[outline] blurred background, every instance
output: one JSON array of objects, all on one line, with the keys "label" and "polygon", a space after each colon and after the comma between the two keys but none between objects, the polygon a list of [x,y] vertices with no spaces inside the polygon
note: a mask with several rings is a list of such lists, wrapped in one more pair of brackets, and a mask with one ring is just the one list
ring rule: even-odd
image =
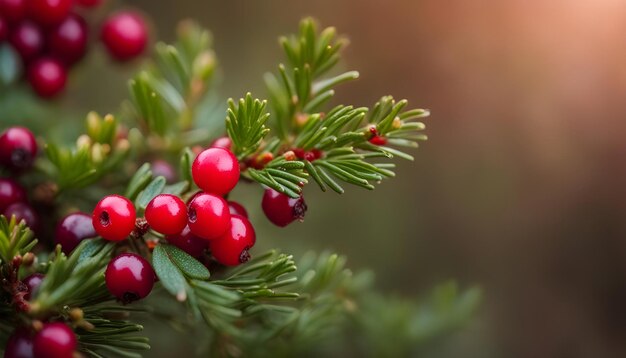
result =
[{"label": "blurred background", "polygon": [[[362,79],[339,88],[336,103],[370,105],[385,93],[408,99],[412,106],[431,109],[433,116],[426,121],[430,138],[415,155],[416,163],[400,162],[397,179],[383,183],[374,193],[351,187],[343,197],[330,193],[321,195],[313,185],[306,190],[309,211],[305,222],[282,230],[270,227],[258,209],[252,215],[264,247],[280,247],[292,252],[331,249],[347,255],[352,269],[374,269],[380,289],[397,296],[418,296],[437,283],[454,277],[465,287],[479,283],[486,296],[476,320],[445,348],[450,357],[626,357],[626,249],[624,211],[626,207],[626,165],[621,163],[626,152],[626,104],[626,49],[623,38],[626,31],[626,2],[617,0],[474,0],[303,1],[289,0],[255,1],[134,0],[125,4],[142,10],[153,20],[154,38],[171,41],[177,21],[191,16],[213,31],[221,70],[219,90],[223,98],[242,96],[247,90],[262,98],[265,94],[261,75],[283,61],[276,37],[295,31],[301,17],[312,15],[324,25],[334,25],[351,39],[343,67],[360,71]],[[72,83],[62,105],[106,112],[113,110],[126,95],[126,80],[135,68],[104,68],[91,64]],[[250,187],[233,194],[251,208],[260,206],[261,189]]]}]

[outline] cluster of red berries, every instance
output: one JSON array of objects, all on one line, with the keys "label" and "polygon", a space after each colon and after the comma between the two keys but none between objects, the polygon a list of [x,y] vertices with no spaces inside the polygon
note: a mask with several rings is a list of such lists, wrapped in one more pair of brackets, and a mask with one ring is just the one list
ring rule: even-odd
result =
[{"label": "cluster of red berries", "polygon": [[73,358],[77,345],[77,339],[73,331],[67,324],[60,322],[44,323],[39,332],[34,332],[25,327],[18,327],[8,339],[5,349],[4,358],[23,358],[27,357],[50,358]]},{"label": "cluster of red berries", "polygon": [[[83,8],[93,8],[100,4],[102,0],[0,0],[0,42],[7,41],[19,55],[26,69],[26,77],[33,89],[40,97],[51,98],[62,92],[67,81],[67,71],[86,55],[89,43],[89,30],[87,21],[78,13],[82,10],[74,9],[74,3]],[[131,59],[143,53],[147,43],[147,29],[144,21],[138,14],[129,12],[119,12],[108,17],[101,27],[100,38],[111,56],[120,62]]]}]

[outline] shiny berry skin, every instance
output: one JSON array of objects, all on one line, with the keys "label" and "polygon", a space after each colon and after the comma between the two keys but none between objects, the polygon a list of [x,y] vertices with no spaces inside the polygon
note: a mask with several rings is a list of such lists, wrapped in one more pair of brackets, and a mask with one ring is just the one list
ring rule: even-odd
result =
[{"label": "shiny berry skin", "polygon": [[193,257],[197,257],[201,256],[204,251],[207,247],[207,241],[193,234],[187,225],[180,234],[166,236],[167,241],[171,244],[177,247]]},{"label": "shiny berry skin", "polygon": [[148,37],[148,33],[145,22],[139,14],[130,12],[119,12],[107,18],[101,29],[101,40],[112,57],[119,61],[127,61],[140,55],[144,50],[147,44]]},{"label": "shiny berry skin", "polygon": [[84,19],[77,14],[71,14],[51,30],[47,38],[47,44],[50,55],[63,61],[65,64],[70,65],[78,61],[85,55],[87,47],[88,32],[86,23]]},{"label": "shiny berry skin", "polygon": [[225,136],[224,137],[220,137],[214,140],[210,145],[211,148],[223,148],[230,151],[232,147],[232,141],[229,137]]},{"label": "shiny berry skin", "polygon": [[236,185],[240,176],[240,171],[239,164],[235,156],[228,150],[221,148],[210,148],[201,152],[195,159],[192,165],[192,176],[194,181],[200,189],[208,193],[223,196],[232,190]]},{"label": "shiny berry skin", "polygon": [[384,137],[377,135],[374,136],[369,139],[369,141],[370,143],[375,145],[380,146],[387,144],[387,139]]},{"label": "shiny berry skin", "polygon": [[24,62],[28,62],[37,56],[43,51],[44,45],[44,37],[40,28],[32,22],[28,21],[24,21],[20,23],[10,31],[9,42],[21,57]]},{"label": "shiny berry skin", "polygon": [[7,178],[0,178],[0,213],[4,212],[8,206],[15,203],[26,202],[26,191],[18,183],[11,179]]},{"label": "shiny berry skin", "polygon": [[206,193],[202,193],[195,196],[195,198],[190,202],[188,210],[188,224],[191,231],[195,235],[207,240],[216,239],[226,232],[230,225],[231,214],[230,214],[227,202],[221,197]]},{"label": "shiny berry skin", "polygon": [[228,201],[229,210],[231,214],[234,214],[242,216],[246,218],[248,218],[248,214],[246,209],[240,204],[234,201]]},{"label": "shiny berry skin", "polygon": [[256,243],[256,237],[254,229],[250,222],[244,217],[234,214],[231,218],[231,225],[229,230],[220,237],[210,242],[210,247],[211,253],[216,260],[223,265],[232,266],[247,262],[250,258],[249,249]]},{"label": "shiny berry skin", "polygon": [[116,297],[123,303],[129,303],[145,297],[151,292],[156,278],[155,273],[149,262],[139,255],[131,253],[123,253],[111,260],[108,265],[105,272],[105,279],[106,285],[111,294]]},{"label": "shiny berry skin", "polygon": [[76,3],[84,7],[90,8],[99,6],[102,2],[102,0],[76,0]]},{"label": "shiny berry skin", "polygon": [[133,204],[125,197],[117,195],[109,195],[102,199],[96,206],[92,215],[92,223],[97,233],[105,239],[111,241],[120,241],[126,239],[135,228],[136,212]]},{"label": "shiny berry skin", "polygon": [[34,358],[33,347],[33,336],[31,332],[27,328],[23,327],[18,327],[11,335],[7,341],[4,353],[4,358]]},{"label": "shiny berry skin", "polygon": [[43,274],[39,273],[35,273],[22,280],[22,281],[27,287],[28,289],[27,294],[23,298],[30,301],[31,295],[41,284],[42,283],[45,276]]},{"label": "shiny berry skin", "polygon": [[22,220],[24,220],[26,224],[30,229],[35,230],[38,226],[38,217],[34,210],[27,203],[20,202],[9,205],[4,211],[3,215],[9,219],[13,216],[15,216],[18,223]]},{"label": "shiny berry skin", "polygon": [[59,94],[64,90],[67,78],[67,71],[63,65],[57,60],[50,58],[41,58],[31,64],[28,69],[28,79],[34,91],[42,98],[51,98]]},{"label": "shiny berry skin", "polygon": [[28,14],[34,21],[42,26],[47,26],[59,24],[61,22],[68,16],[71,10],[73,0],[28,0]]},{"label": "shiny berry skin", "polygon": [[305,202],[302,196],[295,199],[271,189],[266,189],[262,201],[262,208],[267,218],[274,224],[280,227],[284,227],[296,220],[303,220],[307,207]]},{"label": "shiny berry skin", "polygon": [[187,209],[184,202],[179,198],[170,194],[160,194],[151,200],[147,206],[145,212],[145,218],[152,229],[165,235],[174,235],[179,233],[184,229],[187,224]]},{"label": "shiny berry skin", "polygon": [[59,222],[56,227],[54,239],[56,244],[60,244],[64,253],[69,254],[82,240],[96,237],[97,235],[92,222],[92,217],[84,213],[78,212],[67,215]]},{"label": "shiny berry skin", "polygon": [[32,165],[37,154],[38,148],[34,135],[30,130],[24,127],[10,127],[0,135],[0,164],[10,169],[18,171],[30,168]]},{"label": "shiny berry skin", "polygon": [[166,180],[166,182],[170,183],[176,181],[177,175],[175,170],[172,165],[167,162],[163,160],[156,160],[151,163],[151,170],[154,177],[163,176]]},{"label": "shiny berry skin", "polygon": [[7,20],[0,16],[0,43],[4,41],[8,38],[9,33],[9,29]]},{"label": "shiny berry skin", "polygon": [[15,23],[20,21],[24,19],[26,15],[27,9],[27,0],[0,0],[0,13],[8,22]]},{"label": "shiny berry skin", "polygon": [[52,323],[46,323],[41,330],[35,336],[33,342],[33,348],[34,356],[38,358],[72,358],[73,354],[77,347],[77,340],[75,335],[71,328],[65,324],[60,322],[56,322]]}]

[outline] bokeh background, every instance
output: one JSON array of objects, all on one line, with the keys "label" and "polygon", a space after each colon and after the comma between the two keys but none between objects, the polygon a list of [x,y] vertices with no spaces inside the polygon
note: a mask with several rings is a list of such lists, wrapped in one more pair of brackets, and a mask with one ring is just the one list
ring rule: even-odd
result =
[{"label": "bokeh background", "polygon": [[[338,89],[337,102],[369,106],[385,93],[408,99],[413,106],[431,109],[433,116],[427,120],[429,139],[415,154],[417,161],[399,163],[397,179],[384,183],[373,193],[354,187],[341,197],[331,193],[321,195],[313,186],[306,191],[309,211],[305,222],[280,231],[269,226],[257,209],[253,216],[264,245],[294,251],[333,249],[349,256],[351,268],[374,268],[379,288],[392,294],[416,298],[438,282],[455,277],[463,286],[480,284],[486,296],[480,312],[470,326],[449,342],[449,357],[626,357],[626,162],[626,45],[626,2],[618,0],[396,0],[304,1],[290,0],[250,1],[134,0],[124,4],[142,10],[153,19],[154,37],[171,41],[177,21],[191,16],[212,30],[221,67],[220,96],[239,97],[247,91],[264,97],[262,75],[283,60],[276,37],[295,31],[300,17],[312,15],[324,25],[334,25],[351,39],[343,67],[361,71],[361,79]],[[111,112],[126,95],[125,81],[135,68],[102,68],[96,59],[71,84],[63,105]],[[252,208],[259,208],[261,190],[247,189],[234,194]]]}]

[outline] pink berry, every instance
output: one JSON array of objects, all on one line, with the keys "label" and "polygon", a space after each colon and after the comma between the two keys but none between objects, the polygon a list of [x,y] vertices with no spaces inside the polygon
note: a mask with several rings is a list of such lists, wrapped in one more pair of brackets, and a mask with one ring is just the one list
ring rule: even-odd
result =
[{"label": "pink berry", "polygon": [[37,215],[31,206],[25,203],[21,202],[17,202],[8,206],[3,213],[4,216],[10,219],[14,215],[18,223],[23,220],[24,220],[27,226],[32,230],[36,230],[38,227],[39,220]]},{"label": "pink berry", "polygon": [[88,35],[87,26],[85,20],[77,14],[71,14],[50,31],[47,38],[47,43],[50,55],[63,61],[65,64],[70,65],[80,60],[86,54]]},{"label": "pink berry", "polygon": [[29,300],[31,299],[31,294],[37,289],[38,289],[41,284],[42,283],[45,276],[43,274],[39,273],[35,273],[25,278],[22,282],[26,285],[28,289],[27,293],[24,297],[24,299]]},{"label": "pink berry", "polygon": [[170,183],[176,181],[177,176],[175,171],[171,164],[163,160],[156,160],[151,163],[151,169],[154,177],[163,176],[166,180],[166,182]]},{"label": "pink berry", "polygon": [[42,26],[46,26],[55,25],[63,21],[70,13],[72,6],[72,0],[28,0],[28,11],[30,16],[34,21]]},{"label": "pink berry", "polygon": [[4,358],[34,358],[33,347],[33,341],[34,337],[31,331],[24,327],[17,327],[7,341],[4,353]]},{"label": "pink berry", "polygon": [[101,39],[111,56],[119,61],[127,61],[140,55],[144,50],[147,44],[148,38],[148,33],[145,22],[139,14],[131,12],[118,12],[107,18],[101,29]]},{"label": "pink berry", "polygon": [[7,207],[15,203],[26,202],[26,191],[18,183],[11,179],[7,178],[0,178],[0,213],[4,212]]},{"label": "pink berry", "polygon": [[40,28],[32,22],[28,21],[23,21],[18,24],[10,31],[9,42],[20,56],[24,62],[29,62],[39,55],[43,51],[44,45],[44,37]]},{"label": "pink berry", "polygon": [[210,148],[203,151],[197,156],[192,165],[192,173],[193,179],[200,189],[208,193],[223,196],[232,190],[238,182],[240,175],[240,171],[239,164],[235,156],[228,150],[221,148]]},{"label": "pink berry", "polygon": [[72,358],[72,357],[77,346],[77,340],[73,331],[66,324],[58,322],[46,323],[41,330],[35,336],[33,342],[33,348],[34,356],[38,358]]},{"label": "pink berry", "polygon": [[60,244],[64,253],[68,254],[83,240],[96,237],[97,234],[93,225],[92,218],[88,214],[77,212],[68,215],[60,221],[57,225],[55,233],[55,243]]},{"label": "pink berry", "polygon": [[50,58],[41,58],[30,65],[28,69],[28,79],[34,91],[42,98],[51,98],[59,94],[64,90],[67,78],[67,72],[64,66],[57,60]]},{"label": "pink berry", "polygon": [[184,202],[179,198],[170,194],[160,194],[151,200],[145,211],[145,218],[152,229],[165,235],[174,235],[180,233],[187,226],[187,209]]},{"label": "pink berry", "polygon": [[30,130],[24,127],[19,127],[11,127],[4,131],[0,136],[0,164],[14,171],[19,171],[27,169],[31,167],[37,154],[38,148],[34,135]]},{"label": "pink berry", "polygon": [[225,136],[224,137],[220,137],[214,140],[210,145],[210,147],[215,148],[222,148],[230,151],[232,147],[232,141],[229,137]]}]

